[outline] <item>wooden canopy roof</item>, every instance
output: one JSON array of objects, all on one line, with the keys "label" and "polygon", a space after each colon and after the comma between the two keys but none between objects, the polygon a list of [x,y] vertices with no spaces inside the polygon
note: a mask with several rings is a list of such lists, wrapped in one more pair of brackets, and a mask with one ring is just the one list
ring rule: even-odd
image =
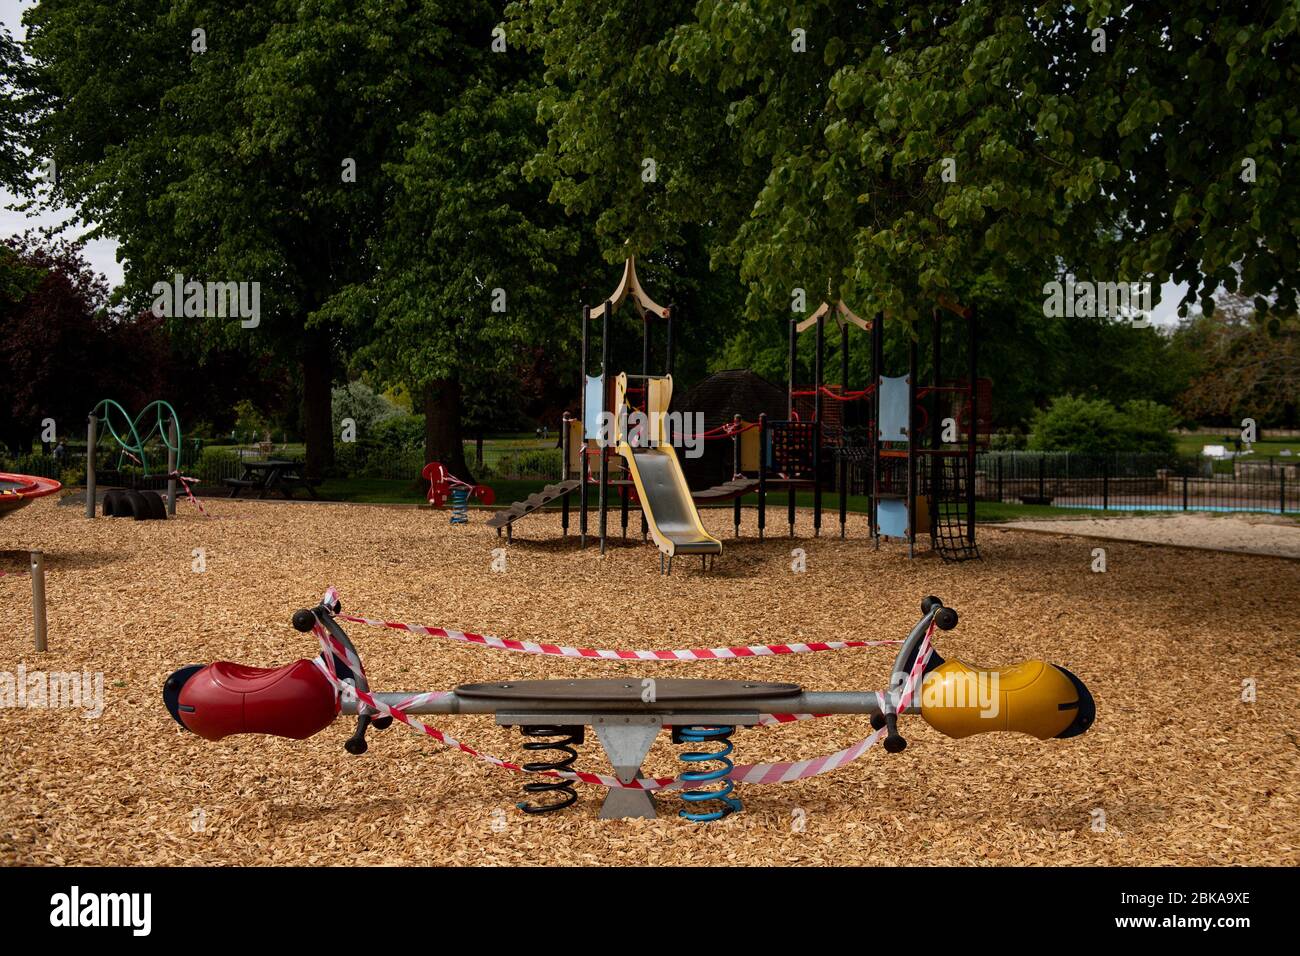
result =
[{"label": "wooden canopy roof", "polygon": [[[667,319],[670,309],[659,305],[653,301],[641,285],[636,273],[635,257],[629,257],[625,262],[624,271],[617,287],[607,299],[615,312],[625,300],[630,298],[639,315],[643,318],[648,314]],[[603,317],[606,303],[602,301],[599,305],[591,308],[589,313],[591,320]]]},{"label": "wooden canopy roof", "polygon": [[847,307],[841,299],[833,307],[825,301],[807,318],[797,324],[796,330],[801,333],[815,326],[820,318],[829,314],[842,326],[846,324],[853,324],[866,331],[871,330],[871,322],[860,318]]}]

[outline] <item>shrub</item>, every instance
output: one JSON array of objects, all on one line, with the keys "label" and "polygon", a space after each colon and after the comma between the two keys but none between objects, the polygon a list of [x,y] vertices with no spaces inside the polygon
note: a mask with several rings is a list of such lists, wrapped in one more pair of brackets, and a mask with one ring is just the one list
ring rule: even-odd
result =
[{"label": "shrub", "polygon": [[549,448],[528,450],[502,455],[495,466],[496,476],[508,478],[538,478],[551,479],[556,478],[562,473],[562,449]]},{"label": "shrub", "polygon": [[193,476],[207,482],[218,482],[225,477],[238,477],[240,469],[238,455],[234,450],[222,447],[206,446],[200,450],[194,469],[197,473]]},{"label": "shrub", "polygon": [[1013,451],[1026,449],[1028,442],[1027,436],[1017,427],[1010,430],[1000,430],[990,436],[989,448],[993,451]]},{"label": "shrub", "polygon": [[336,435],[341,432],[343,419],[349,418],[356,422],[357,440],[362,440],[372,433],[380,422],[401,414],[400,409],[362,382],[351,382],[344,386],[333,389],[331,402],[333,427]]},{"label": "shrub", "polygon": [[1029,448],[1041,451],[1067,451],[1080,454],[1105,454],[1119,450],[1121,427],[1119,415],[1113,405],[1102,399],[1086,399],[1070,396],[1061,396],[1052,400],[1047,409],[1041,410],[1035,415],[1029,440]]},{"label": "shrub", "polygon": [[37,453],[14,456],[0,462],[4,467],[1,469],[15,473],[48,478],[59,478],[59,469],[56,461],[52,456]]},{"label": "shrub", "polygon": [[266,419],[251,401],[242,400],[235,405],[236,422],[234,430],[241,441],[260,441],[268,431],[270,427]]},{"label": "shrub", "polygon": [[1176,448],[1176,441],[1173,431],[1178,423],[1178,416],[1170,408],[1148,400],[1131,400],[1122,407],[1121,414],[1128,451],[1168,455],[1173,454]]},{"label": "shrub", "polygon": [[1171,410],[1157,403],[1145,400],[1129,401],[1121,411],[1103,399],[1087,399],[1070,396],[1059,396],[1045,409],[1036,413],[1029,441],[1029,448],[1042,451],[1063,451],[1085,455],[1102,455],[1124,452],[1172,454],[1176,447],[1172,432],[1177,418]]},{"label": "shrub", "polygon": [[425,422],[423,416],[399,414],[378,421],[368,431],[367,437],[376,447],[387,449],[391,451],[422,450],[424,446],[424,428]]}]

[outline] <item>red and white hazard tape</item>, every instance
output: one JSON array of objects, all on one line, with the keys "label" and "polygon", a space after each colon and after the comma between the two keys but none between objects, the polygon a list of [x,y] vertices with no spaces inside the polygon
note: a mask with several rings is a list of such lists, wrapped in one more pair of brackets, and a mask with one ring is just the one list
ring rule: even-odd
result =
[{"label": "red and white hazard tape", "polygon": [[[338,693],[351,695],[374,712],[391,717],[413,730],[488,763],[509,770],[571,780],[610,788],[650,791],[709,786],[717,781],[688,782],[677,778],[644,778],[625,783],[612,776],[578,771],[529,771],[517,764],[480,752],[432,726],[408,715],[402,707],[412,706],[415,701],[443,696],[445,692],[417,695],[402,701],[399,706],[387,705],[370,694],[343,682],[334,671],[334,653],[339,655],[361,673],[360,661],[318,623],[313,629],[321,644],[323,655],[317,662]],[[883,728],[868,737],[832,754],[803,761],[745,765],[736,765],[728,777],[737,783],[764,784],[786,783],[809,778],[838,768],[860,757],[885,735],[887,729]],[[905,708],[930,656],[930,638],[934,628],[933,623],[918,651],[916,662],[899,699],[898,709]],[[807,714],[760,714],[760,723],[769,725],[818,716]]]},{"label": "red and white hazard tape", "polygon": [[360,624],[450,639],[456,641],[525,653],[573,658],[619,660],[715,660],[775,656],[852,648],[897,645],[903,642],[895,640],[819,642],[673,650],[633,650],[581,648],[514,640],[444,628],[339,614],[337,619]]},{"label": "red and white hazard tape", "polygon": [[177,471],[169,474],[169,477],[174,477],[179,480],[189,501],[196,506],[200,513],[209,518],[216,518],[206,511],[191,490],[189,482],[193,481],[197,482],[197,478],[188,478]]}]

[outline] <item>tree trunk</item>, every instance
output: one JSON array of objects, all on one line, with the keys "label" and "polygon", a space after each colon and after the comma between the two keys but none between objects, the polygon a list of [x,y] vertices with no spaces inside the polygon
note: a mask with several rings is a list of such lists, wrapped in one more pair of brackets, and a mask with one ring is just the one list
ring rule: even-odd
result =
[{"label": "tree trunk", "polygon": [[303,389],[303,427],[306,446],[305,471],[308,476],[319,478],[334,464],[334,442],[331,401],[332,395],[332,359],[327,338],[318,332],[307,335],[302,355]]},{"label": "tree trunk", "polygon": [[461,384],[457,378],[434,380],[423,388],[423,401],[425,420],[425,462],[440,461],[455,477],[474,484],[474,477],[465,458],[461,429]]}]

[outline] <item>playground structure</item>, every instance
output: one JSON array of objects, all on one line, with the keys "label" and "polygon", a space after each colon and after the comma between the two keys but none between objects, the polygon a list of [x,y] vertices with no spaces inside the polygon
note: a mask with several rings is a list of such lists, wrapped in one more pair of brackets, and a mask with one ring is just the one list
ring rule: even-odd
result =
[{"label": "playground structure", "polygon": [[[854,472],[868,497],[869,532],[878,545],[881,536],[905,540],[913,557],[919,532],[928,534],[932,548],[948,562],[980,557],[975,538],[975,466],[980,438],[990,433],[990,383],[977,377],[978,323],[974,310],[945,301],[932,310],[930,380],[923,384],[919,366],[919,329],[908,339],[909,369],[904,376],[885,375],[884,315],[867,322],[841,302],[821,304],[809,318],[789,320],[789,421],[761,423],[763,456],[759,490],[760,538],[766,525],[766,493],[774,483],[768,475],[775,472],[788,491],[788,519],[793,537],[796,488],[812,489],[814,534],[819,535],[822,521],[822,494],[832,460],[838,472],[840,537],[845,537],[847,502]],[[943,378],[942,323],[945,311],[966,323],[966,378]],[[849,388],[850,325],[870,333],[871,381],[861,391]],[[840,326],[840,384],[832,387],[824,382],[825,326],[829,317]],[[812,385],[798,384],[798,336],[813,329],[816,336]]]},{"label": "playground structure", "polygon": [[[566,413],[562,428],[563,479],[492,517],[488,525],[512,538],[514,522],[556,501],[560,503],[562,535],[569,535],[571,496],[578,494],[580,546],[587,545],[590,489],[597,488],[598,533],[602,554],[607,544],[611,490],[618,496],[622,537],[626,539],[630,504],[640,504],[642,539],[652,535],[669,570],[676,553],[701,554],[704,567],[723,547],[703,529],[696,506],[732,501],[734,530],[738,537],[744,496],[757,494],[759,538],[767,533],[769,494],[786,492],[789,533],[793,538],[798,491],[812,492],[814,537],[821,534],[824,489],[838,489],[840,537],[845,537],[848,492],[857,484],[868,498],[869,533],[878,547],[881,537],[905,540],[912,558],[920,534],[946,562],[978,558],[975,523],[975,464],[981,438],[990,434],[990,383],[977,377],[978,323],[974,310],[944,301],[932,311],[929,381],[921,382],[918,332],[909,339],[909,369],[901,376],[885,375],[884,316],[864,321],[841,301],[821,304],[809,317],[790,319],[786,420],[733,421],[689,436],[676,433],[668,413],[672,394],[674,308],[656,304],[637,280],[634,257],[627,260],[618,287],[599,307],[583,307],[581,406],[576,420]],[[728,438],[732,443],[732,478],[707,489],[690,490],[672,447],[688,437],[702,442]],[[613,373],[610,363],[610,317],[626,301],[630,301],[642,320],[642,374]],[[966,323],[966,377],[943,377],[942,317],[945,312]],[[849,388],[850,326],[870,334],[871,382],[859,391]],[[825,383],[825,338],[828,319],[840,326],[840,384]],[[815,329],[816,342],[811,385],[799,383],[798,335]],[[663,374],[651,375],[651,321],[663,319],[667,335]],[[600,372],[589,375],[589,323],[601,319]],[[642,446],[627,442],[625,424],[634,415],[650,425],[641,429]],[[644,481],[641,466],[653,469],[653,478]]]},{"label": "playground structure", "polygon": [[468,504],[471,497],[477,498],[482,505],[489,506],[494,503],[495,497],[491,488],[484,485],[473,485],[453,476],[447,468],[439,462],[428,462],[420,475],[430,483],[425,497],[430,507],[441,510],[450,500],[451,506],[450,524],[468,524]]},{"label": "playground structure", "polygon": [[36,499],[58,492],[62,486],[58,480],[20,474],[0,473],[0,518],[4,518],[29,504]]},{"label": "playground structure", "polygon": [[[578,494],[580,544],[585,548],[589,534],[590,489],[597,488],[598,535],[602,554],[607,546],[611,489],[619,498],[622,533],[626,539],[630,504],[640,505],[643,540],[652,535],[661,555],[661,571],[671,572],[673,558],[679,554],[699,555],[704,566],[723,550],[721,543],[706,533],[699,519],[694,501],[719,493],[717,488],[702,493],[690,491],[673,447],[681,439],[667,415],[672,394],[674,308],[658,305],[643,288],[636,274],[635,258],[628,258],[617,289],[597,307],[583,307],[581,362],[582,383],[580,413],[576,420],[565,414],[562,436],[563,479],[492,517],[488,525],[512,538],[514,522],[553,502],[560,501],[563,535],[569,535],[571,495]],[[610,323],[613,313],[629,300],[642,320],[642,374],[613,373],[610,358]],[[657,318],[665,323],[664,373],[651,375],[651,322]],[[600,372],[588,375],[590,322],[601,320]],[[635,417],[642,423],[635,434],[627,435],[627,423]],[[736,498],[753,484],[747,481],[743,487],[729,493]]]},{"label": "playground structure", "polygon": [[[576,781],[608,788],[600,818],[655,817],[654,791],[680,789],[687,806],[680,815],[697,823],[716,820],[742,808],[733,790],[737,782],[777,783],[808,778],[857,758],[879,740],[892,755],[908,746],[898,729],[900,715],[920,715],[930,726],[954,740],[989,731],[1025,733],[1041,740],[1073,737],[1086,732],[1095,719],[1095,703],[1084,684],[1066,669],[1037,660],[993,672],[955,660],[945,661],[933,647],[934,635],[957,627],[958,614],[933,595],[921,601],[922,616],[899,648],[888,688],[877,691],[808,692],[796,684],[690,679],[604,679],[497,682],[461,685],[451,692],[373,693],[357,649],[338,621],[343,619],[413,631],[417,627],[343,616],[337,593],[331,587],[316,607],[293,614],[294,628],[319,638],[322,655],[267,670],[222,661],[178,669],[164,682],[163,701],[177,724],[214,742],[232,734],[261,733],[303,740],[326,728],[340,713],[357,714],[355,729],[344,748],[354,756],[367,752],[366,730],[387,728],[394,720],[490,764],[546,778],[525,786],[525,793],[555,795],[553,803],[519,805],[525,812],[546,813],[573,805]],[[832,714],[869,716],[874,734],[838,753],[799,763],[738,766],[730,758],[736,727],[774,724]],[[522,728],[526,751],[557,750],[560,758],[518,765],[479,753],[411,714],[494,714],[497,725]],[[680,652],[582,650],[521,643],[424,627],[424,632],[507,649],[571,656],[648,660],[716,659],[722,650],[731,650],[732,657],[753,656],[757,648]],[[642,774],[642,763],[659,732],[666,727],[677,743],[718,745],[713,751],[691,750],[681,755],[690,768],[677,778],[651,779]],[[593,728],[615,773],[613,777],[573,769],[587,727]],[[768,654],[862,646],[864,641],[836,645],[767,647]]]},{"label": "playground structure", "polygon": [[[182,438],[179,417],[169,402],[158,400],[150,403],[133,418],[120,404],[110,398],[97,403],[88,416],[87,437],[85,517],[95,518],[97,482],[100,476],[97,471],[99,429],[100,421],[118,449],[117,463],[109,475],[123,485],[123,465],[128,462],[140,469],[139,478],[131,481],[133,487],[108,490],[103,497],[103,515],[111,517],[129,517],[135,520],[162,520],[175,515],[179,460]],[[155,436],[166,452],[166,500],[155,491],[137,487],[140,481],[159,475],[156,461],[150,461],[150,442]],[[152,423],[142,432],[142,423],[147,423],[152,412]]]}]

